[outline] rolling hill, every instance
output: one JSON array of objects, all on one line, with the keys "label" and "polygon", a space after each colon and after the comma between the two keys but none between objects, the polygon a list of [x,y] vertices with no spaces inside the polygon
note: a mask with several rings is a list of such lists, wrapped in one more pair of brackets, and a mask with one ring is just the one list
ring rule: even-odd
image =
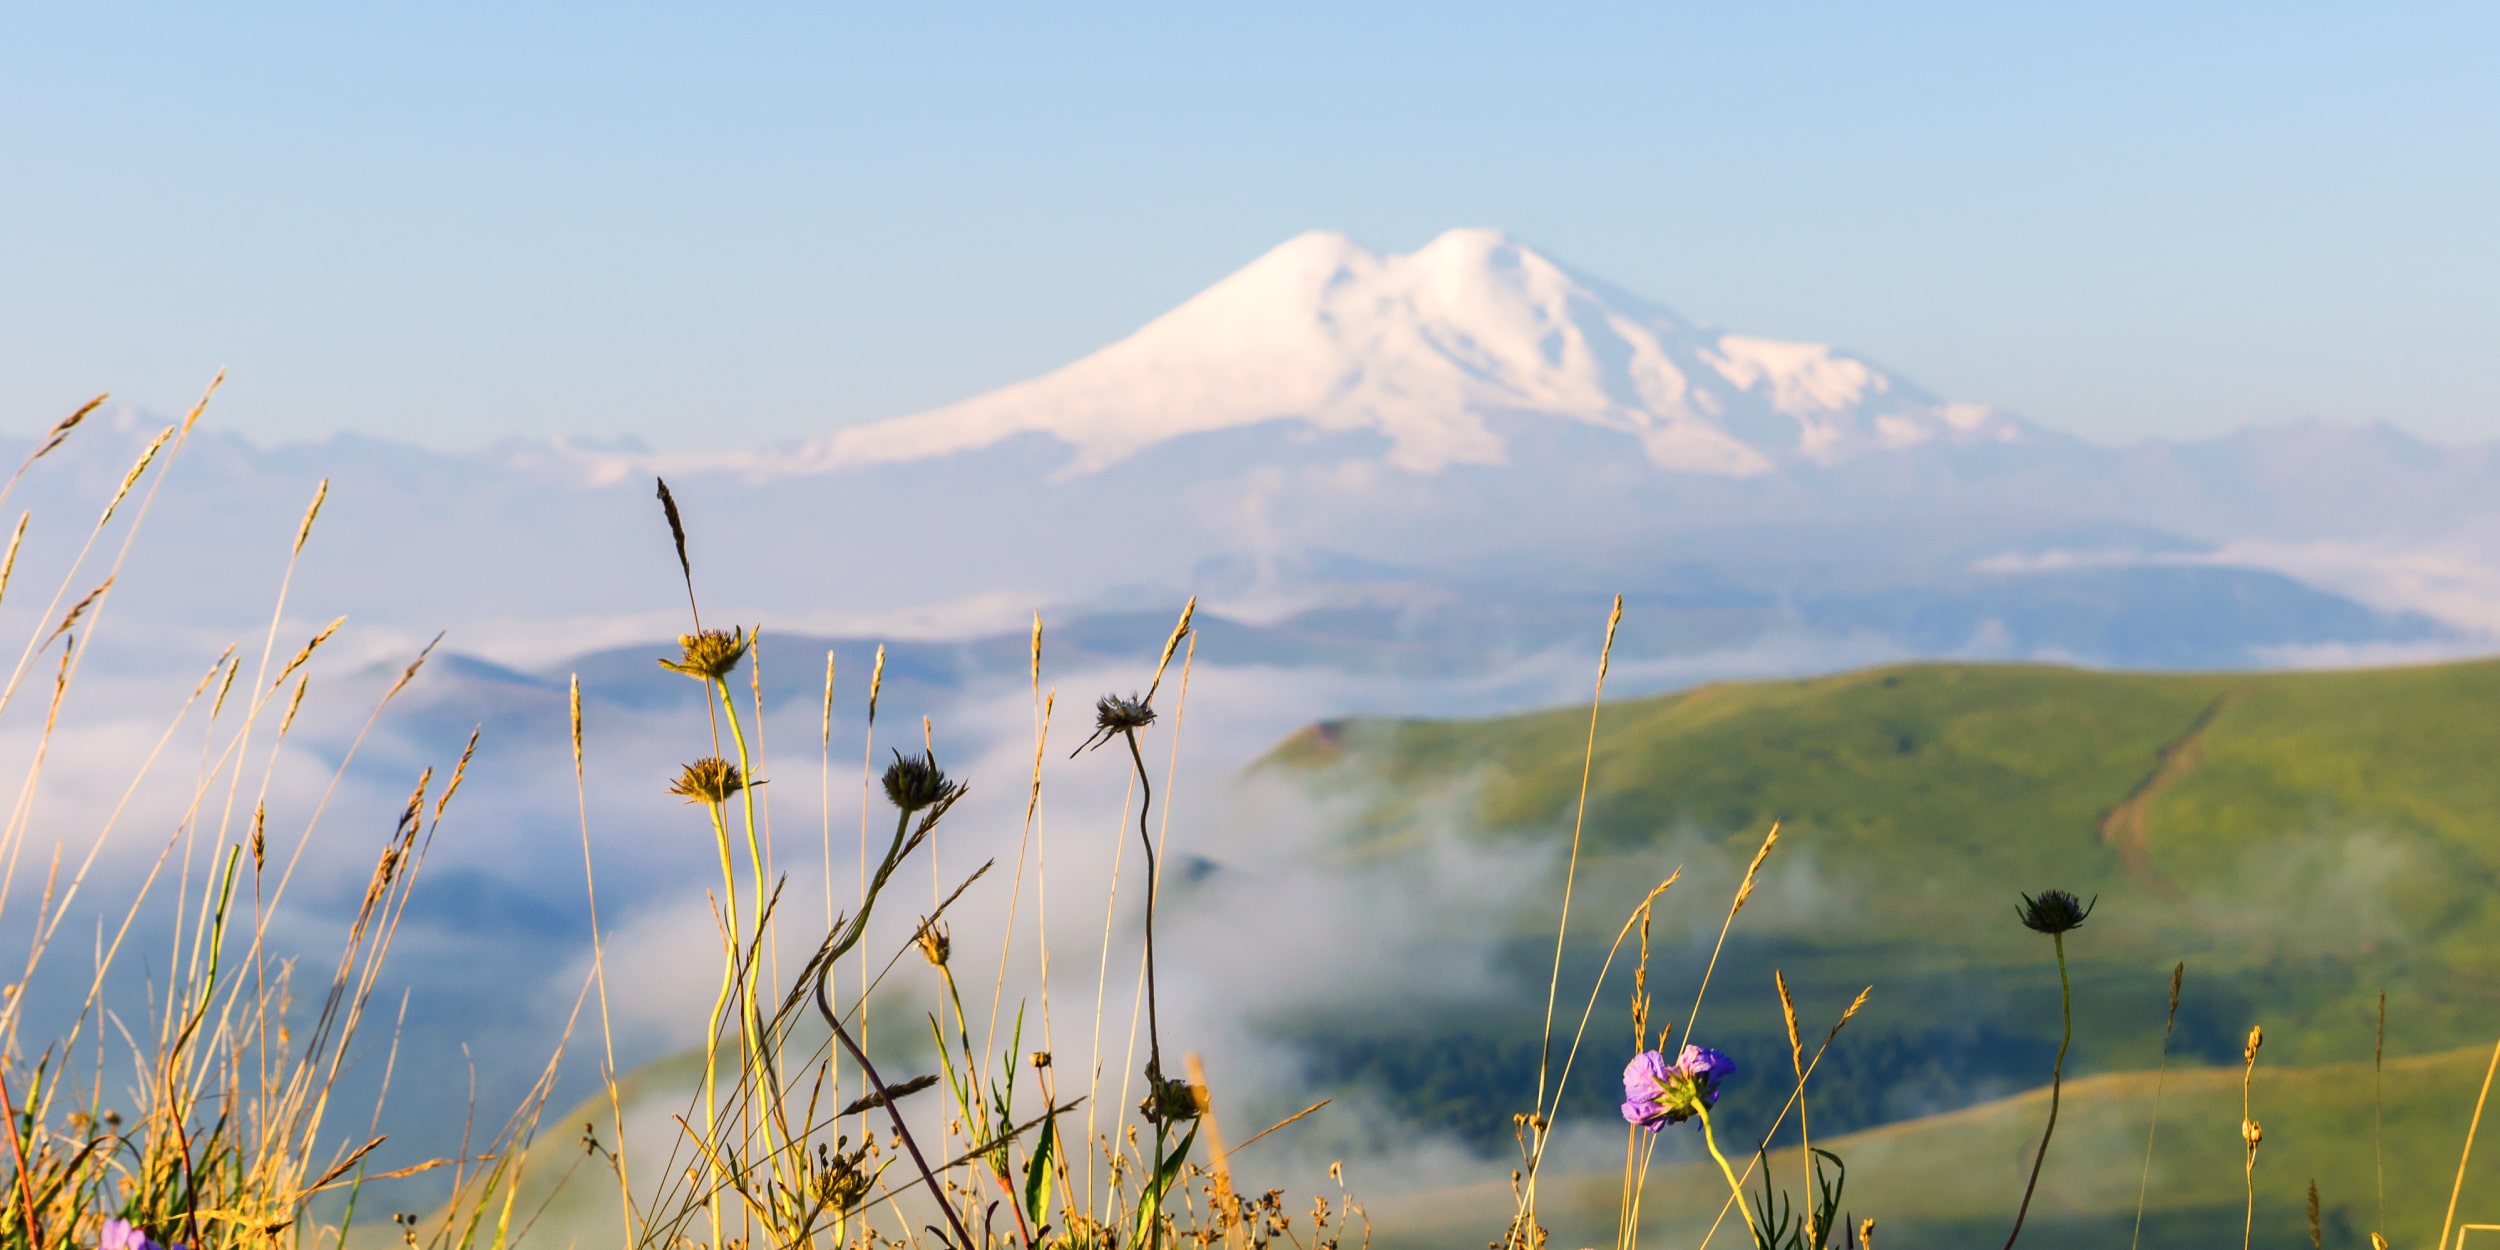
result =
[{"label": "rolling hill", "polygon": [[[1786,972],[1812,1028],[1870,983],[1874,999],[1834,1051],[1817,1123],[1835,1132],[1899,1122],[2008,1095],[2041,1082],[2058,1041],[2057,977],[2048,942],[2015,923],[2017,893],[2057,886],[2099,899],[2089,923],[2070,937],[2078,1026],[2070,1074],[2149,1069],[2159,1053],[2170,966],[2187,964],[2176,1051],[2184,1063],[2237,1065],[2244,1030],[2262,1021],[2270,1064],[2342,1063],[2371,1054],[2377,993],[2387,991],[2389,1054],[2420,1054],[2483,1043],[2500,1017],[2500,661],[2361,671],[2252,674],[2130,674],[2031,666],[1907,665],[1807,680],[1727,684],[1608,705],[1598,717],[1565,998],[1575,1014],[1622,915],[1658,879],[1685,872],[1662,902],[1649,982],[1680,1030],[1734,881],[1772,821],[1783,836],[1720,961],[1694,1038],[1738,1055],[1741,1107],[1787,1066],[1771,971]],[[1316,725],[1275,748],[1256,772],[1327,796],[1353,814],[1326,853],[1348,867],[1421,864],[1453,845],[1544,852],[1543,871],[1470,922],[1499,928],[1508,954],[1480,993],[1388,1013],[1319,1013],[1277,1022],[1322,1079],[1378,1091],[1415,1120],[1495,1147],[1534,1089],[1540,1000],[1590,719],[1583,706],[1483,721],[1353,720]],[[1628,955],[1598,998],[1597,1043],[1565,1113],[1597,1125],[1610,1121]]]}]

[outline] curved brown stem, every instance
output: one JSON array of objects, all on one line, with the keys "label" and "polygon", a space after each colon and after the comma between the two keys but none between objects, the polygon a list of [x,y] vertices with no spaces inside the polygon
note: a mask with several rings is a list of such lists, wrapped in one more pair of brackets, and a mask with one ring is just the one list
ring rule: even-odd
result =
[{"label": "curved brown stem", "polygon": [[[1158,1085],[1162,1079],[1156,997],[1154,920],[1159,881],[1156,851],[1149,824],[1152,797],[1151,786],[1134,730],[1124,731],[1135,765],[1142,796],[1140,811],[1140,834],[1147,862],[1147,882],[1144,927],[1144,961],[1150,1048],[1148,1075],[1150,1084]],[[1150,1099],[1160,1092],[1158,1088],[1149,1088]]]},{"label": "curved brown stem", "polygon": [[830,960],[819,965],[816,976],[815,997],[820,1011],[836,1037],[860,1067],[862,1073],[886,1108],[898,1138],[904,1145],[932,1195],[944,1213],[963,1250],[978,1250],[982,1243],[976,1242],[962,1222],[906,1125],[885,1084],[862,1049],[854,1042],[830,1007],[825,984]]}]

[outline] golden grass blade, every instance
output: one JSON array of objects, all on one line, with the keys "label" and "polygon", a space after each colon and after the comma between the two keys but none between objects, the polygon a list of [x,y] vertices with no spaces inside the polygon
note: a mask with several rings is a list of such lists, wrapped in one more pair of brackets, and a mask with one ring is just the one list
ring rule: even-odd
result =
[{"label": "golden grass blade", "polygon": [[1514,1226],[1534,1224],[1536,1183],[1542,1160],[1548,1110],[1547,1097],[1554,1010],[1557,1004],[1560,966],[1566,942],[1587,805],[1588,789],[1593,772],[1594,748],[1599,713],[1613,645],[1622,617],[1623,597],[1617,593],[1610,609],[1591,702],[1589,725],[1562,902],[1541,1036],[1539,1075],[1531,1127],[1535,1143],[1528,1160],[1526,1187],[1522,1192]]},{"label": "golden grass blade", "polygon": [[[2495,1043],[2493,1054],[2472,1115],[2443,1224],[2439,1246],[2441,1250],[2446,1250],[2455,1220],[2455,1214],[2468,1164],[2481,1117],[2490,1093],[2495,1073],[2500,1073],[2500,1043]],[[2462,1241],[2462,1232],[2457,1232],[2458,1241]]]},{"label": "golden grass blade", "polygon": [[1234,1147],[1230,1153],[1236,1156],[1266,1137],[1312,1114],[1330,1104],[1334,1100],[1325,1098],[1272,1125],[1242,1142],[1239,1146]]},{"label": "golden grass blade", "polygon": [[1754,890],[1758,873],[1780,836],[1781,825],[1775,820],[1750,862],[1735,894],[1701,981],[1684,1033],[1687,1040],[1691,1039],[1700,1009],[1733,921]]}]

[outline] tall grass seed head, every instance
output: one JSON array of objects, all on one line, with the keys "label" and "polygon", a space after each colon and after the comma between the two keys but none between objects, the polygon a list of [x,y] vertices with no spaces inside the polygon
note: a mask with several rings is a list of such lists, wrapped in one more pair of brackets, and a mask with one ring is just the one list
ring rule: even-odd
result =
[{"label": "tall grass seed head", "polygon": [[883,774],[883,790],[893,805],[907,815],[950,802],[962,793],[965,784],[950,780],[935,760],[932,751],[906,757],[897,749],[894,762]]},{"label": "tall grass seed head", "polygon": [[2036,897],[2025,894],[2017,915],[2026,927],[2044,934],[2057,935],[2072,931],[2080,927],[2097,904],[2097,896],[2088,905],[2069,891],[2052,889],[2043,891]]},{"label": "tall grass seed head", "polygon": [[681,658],[675,661],[663,658],[658,661],[665,668],[702,680],[710,681],[722,679],[733,670],[749,649],[749,640],[740,627],[731,631],[705,630],[680,636]]},{"label": "tall grass seed head", "polygon": [[705,757],[684,765],[679,776],[669,787],[669,793],[685,797],[689,803],[721,804],[745,788],[746,782],[735,763],[716,757]]},{"label": "tall grass seed head", "polygon": [[2252,1026],[2244,1046],[2244,1062],[2253,1065],[2263,1043],[2262,1026]]}]

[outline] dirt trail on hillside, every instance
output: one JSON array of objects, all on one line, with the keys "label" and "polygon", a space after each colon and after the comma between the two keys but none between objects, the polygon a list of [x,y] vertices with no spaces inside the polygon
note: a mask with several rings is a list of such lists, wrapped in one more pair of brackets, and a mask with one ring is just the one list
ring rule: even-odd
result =
[{"label": "dirt trail on hillside", "polygon": [[2217,718],[2245,695],[2244,689],[2233,689],[2218,696],[2204,707],[2182,733],[2158,750],[2155,766],[2121,801],[2105,812],[2098,827],[2103,842],[2117,851],[2127,872],[2157,897],[2172,902],[2185,900],[2185,892],[2162,876],[2151,862],[2147,817],[2151,804],[2162,792],[2195,769],[2202,761],[2201,738]]}]

